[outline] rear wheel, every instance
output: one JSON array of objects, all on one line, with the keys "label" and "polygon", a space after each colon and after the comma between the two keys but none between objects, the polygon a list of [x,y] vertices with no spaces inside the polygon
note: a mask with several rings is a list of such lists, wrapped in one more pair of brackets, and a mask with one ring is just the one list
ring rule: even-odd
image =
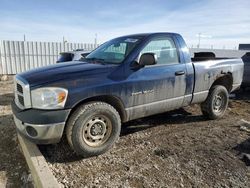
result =
[{"label": "rear wheel", "polygon": [[227,90],[224,86],[218,85],[212,87],[206,100],[206,101],[201,104],[201,109],[204,115],[210,119],[216,119],[221,118],[224,114],[227,108],[229,99],[229,95]]},{"label": "rear wheel", "polygon": [[101,154],[105,152],[112,147],[116,140],[118,140],[121,128],[121,122],[119,114],[112,106],[106,103],[102,102],[93,102],[80,106],[71,116],[67,124],[66,134],[69,143],[76,153],[84,157],[89,157]]}]

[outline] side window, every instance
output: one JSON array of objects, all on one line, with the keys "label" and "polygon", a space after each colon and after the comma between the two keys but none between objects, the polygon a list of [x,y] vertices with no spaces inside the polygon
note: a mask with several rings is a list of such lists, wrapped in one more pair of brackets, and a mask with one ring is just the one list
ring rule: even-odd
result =
[{"label": "side window", "polygon": [[154,39],[149,42],[141,52],[141,54],[151,52],[149,53],[153,53],[157,55],[157,64],[168,64],[179,63],[178,55],[177,50],[175,46],[174,41],[169,37],[163,37],[165,38]]}]

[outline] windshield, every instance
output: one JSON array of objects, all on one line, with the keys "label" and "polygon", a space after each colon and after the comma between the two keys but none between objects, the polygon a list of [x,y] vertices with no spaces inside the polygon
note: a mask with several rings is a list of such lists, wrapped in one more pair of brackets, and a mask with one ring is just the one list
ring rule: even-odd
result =
[{"label": "windshield", "polygon": [[112,64],[118,64],[122,62],[127,56],[135,47],[140,41],[142,37],[120,37],[122,38],[117,38],[109,41],[105,43],[99,47],[87,56],[86,57],[84,60],[87,61],[93,61],[107,64],[111,63]]}]

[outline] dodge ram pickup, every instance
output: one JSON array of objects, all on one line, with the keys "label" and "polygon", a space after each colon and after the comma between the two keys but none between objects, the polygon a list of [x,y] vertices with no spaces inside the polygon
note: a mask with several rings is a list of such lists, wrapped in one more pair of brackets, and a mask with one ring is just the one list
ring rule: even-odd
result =
[{"label": "dodge ram pickup", "polygon": [[63,134],[65,134],[69,144],[76,153],[84,157],[89,157],[103,153],[112,147],[119,137],[122,123],[139,118],[172,110],[196,103],[200,104],[202,113],[209,119],[216,119],[222,117],[228,106],[229,93],[240,87],[243,75],[243,63],[241,59],[204,58],[200,55],[191,59],[188,49],[181,35],[174,33],[150,33],[124,36],[113,39],[103,44],[80,61],[58,64],[36,69],[16,75],[14,81],[15,99],[12,103],[12,109],[17,130],[21,135],[38,144],[47,144],[60,142]]}]

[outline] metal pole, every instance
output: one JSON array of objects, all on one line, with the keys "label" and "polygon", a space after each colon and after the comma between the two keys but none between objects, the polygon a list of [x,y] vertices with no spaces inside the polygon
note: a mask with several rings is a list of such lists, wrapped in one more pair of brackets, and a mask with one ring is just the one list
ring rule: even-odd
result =
[{"label": "metal pole", "polygon": [[64,35],[63,37],[63,49],[65,52],[65,45],[66,41]]},{"label": "metal pole", "polygon": [[94,45],[95,43],[95,49],[97,46],[97,32],[95,35]]},{"label": "metal pole", "polygon": [[200,48],[201,35],[201,33],[199,33],[198,36],[198,43],[197,47]]}]

